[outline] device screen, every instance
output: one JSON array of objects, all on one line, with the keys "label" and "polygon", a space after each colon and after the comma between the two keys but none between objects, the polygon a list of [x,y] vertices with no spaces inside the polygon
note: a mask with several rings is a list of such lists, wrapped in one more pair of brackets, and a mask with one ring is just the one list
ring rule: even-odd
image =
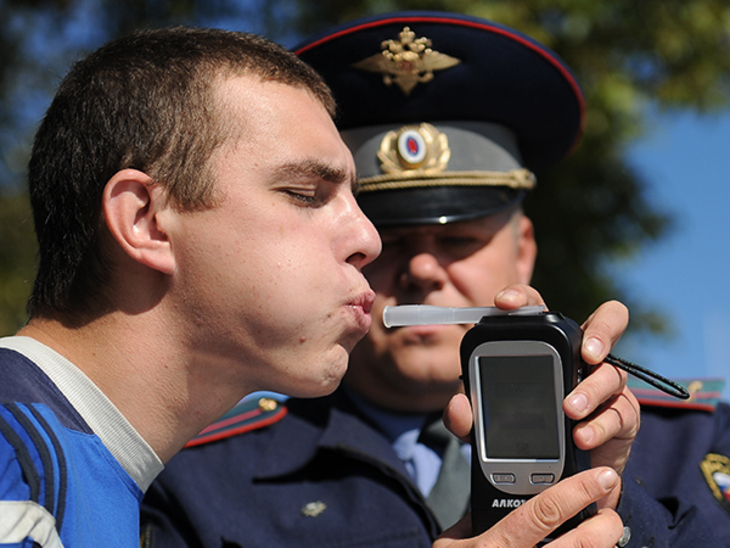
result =
[{"label": "device screen", "polygon": [[478,358],[486,435],[486,457],[492,459],[560,459],[559,449],[558,426],[552,357],[548,355],[530,355],[526,356],[482,356]]}]

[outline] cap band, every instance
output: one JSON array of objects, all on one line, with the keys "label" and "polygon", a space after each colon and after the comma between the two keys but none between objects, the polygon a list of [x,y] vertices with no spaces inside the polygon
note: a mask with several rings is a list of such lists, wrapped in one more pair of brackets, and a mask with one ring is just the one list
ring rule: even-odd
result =
[{"label": "cap band", "polygon": [[432,186],[483,186],[506,187],[514,189],[532,190],[536,184],[535,174],[526,169],[519,169],[507,172],[452,172],[435,175],[424,175],[402,176],[396,179],[391,175],[383,175],[360,179],[360,193],[384,190],[412,188],[424,188]]}]

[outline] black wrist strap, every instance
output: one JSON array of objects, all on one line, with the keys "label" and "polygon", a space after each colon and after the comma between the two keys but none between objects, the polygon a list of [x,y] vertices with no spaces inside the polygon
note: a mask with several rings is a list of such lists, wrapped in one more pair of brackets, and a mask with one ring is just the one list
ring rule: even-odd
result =
[{"label": "black wrist strap", "polygon": [[624,370],[654,387],[670,395],[684,400],[689,399],[690,395],[688,391],[680,385],[672,381],[653,371],[613,355],[609,354],[604,361],[608,363]]}]

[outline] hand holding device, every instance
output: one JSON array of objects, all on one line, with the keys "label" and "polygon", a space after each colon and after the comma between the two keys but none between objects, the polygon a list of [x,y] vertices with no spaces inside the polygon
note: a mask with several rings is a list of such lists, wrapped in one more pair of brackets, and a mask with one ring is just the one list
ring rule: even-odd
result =
[{"label": "hand holding device", "polygon": [[[475,532],[480,532],[517,506],[561,479],[589,466],[587,454],[578,450],[573,443],[572,422],[563,415],[562,400],[588,371],[580,356],[582,330],[574,322],[557,313],[548,313],[542,305],[509,310],[493,308],[447,308],[418,305],[386,307],[383,317],[385,326],[448,323],[478,323],[464,338],[462,345],[462,361],[475,418],[473,436],[475,441],[472,500]],[[640,377],[661,389],[678,397],[686,397],[681,388],[657,374],[609,355],[607,361]],[[480,384],[468,381],[477,374],[467,372],[470,357],[475,368],[481,360],[502,362]],[[485,426],[488,409],[484,407],[488,401],[493,407],[492,413],[497,415],[491,432],[493,440],[489,442],[490,432]],[[511,461],[520,475],[520,480],[510,471],[504,474],[493,467],[504,467],[505,461]],[[507,432],[520,429],[532,441],[526,446],[516,439],[516,432]],[[514,401],[522,401],[516,408],[524,413],[512,413],[505,406]],[[587,507],[568,527],[591,514],[593,508]],[[495,450],[489,458],[478,461],[480,448],[483,456],[487,454],[487,446]],[[494,390],[492,386],[496,381],[508,386],[508,390]],[[483,388],[477,397],[472,394],[476,386]],[[520,491],[527,491],[521,500],[514,495]],[[520,368],[533,374],[514,374]],[[529,412],[537,406],[543,413]],[[501,498],[497,499],[496,491],[503,492]]]}]

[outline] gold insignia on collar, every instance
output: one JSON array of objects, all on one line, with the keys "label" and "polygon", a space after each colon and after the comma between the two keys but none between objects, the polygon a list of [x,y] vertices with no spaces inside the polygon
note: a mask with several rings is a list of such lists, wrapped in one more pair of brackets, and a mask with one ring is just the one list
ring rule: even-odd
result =
[{"label": "gold insignia on collar", "polygon": [[354,64],[355,68],[383,74],[383,82],[389,86],[393,83],[399,86],[405,95],[409,95],[415,86],[419,83],[424,83],[433,79],[433,72],[449,68],[460,63],[458,59],[431,49],[431,40],[425,37],[416,38],[414,33],[407,25],[399,34],[399,40],[388,39],[381,43],[382,51]]},{"label": "gold insignia on collar", "polygon": [[689,400],[696,400],[696,394],[702,390],[704,386],[702,381],[698,380],[693,380],[695,381],[690,382],[686,390],[691,394]]},{"label": "gold insignia on collar", "polygon": [[385,173],[392,174],[396,173],[409,176],[438,173],[442,172],[447,166],[451,153],[446,135],[440,132],[431,124],[423,123],[417,126],[413,125],[403,127],[396,131],[389,131],[383,138],[377,155],[381,162],[381,170]]}]

